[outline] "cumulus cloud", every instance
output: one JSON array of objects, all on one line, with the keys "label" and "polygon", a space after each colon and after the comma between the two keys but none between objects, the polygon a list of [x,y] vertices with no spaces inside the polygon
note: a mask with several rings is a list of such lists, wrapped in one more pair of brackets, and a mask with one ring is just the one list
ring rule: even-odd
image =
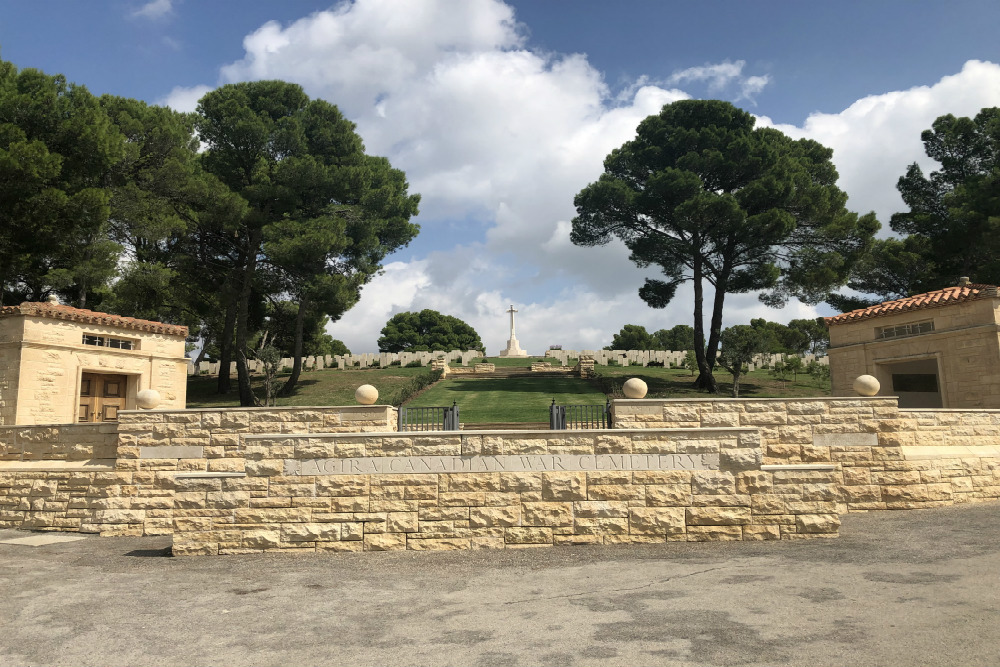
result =
[{"label": "cumulus cloud", "polygon": [[925,155],[920,135],[940,115],[973,116],[985,107],[1000,106],[1000,64],[969,60],[960,71],[933,84],[864,97],[838,113],[812,113],[801,126],[774,124],[766,116],[760,119],[761,124],[773,126],[791,136],[811,138],[834,150],[834,160],[840,176],[839,184],[849,195],[849,207],[860,212],[874,211],[886,227],[892,212],[906,210],[895,186],[909,164],[916,162],[927,172],[939,167]]},{"label": "cumulus cloud", "polygon": [[179,86],[175,87],[165,96],[157,100],[156,104],[160,106],[167,106],[179,112],[192,112],[196,109],[198,101],[208,92],[214,88],[203,84],[190,87],[185,87]]},{"label": "cumulus cloud", "polygon": [[707,84],[707,92],[711,95],[722,95],[728,90],[735,88],[735,96],[732,101],[748,101],[754,104],[754,97],[761,92],[771,81],[770,75],[759,75],[747,76],[742,73],[746,64],[742,59],[732,62],[727,60],[720,63],[709,64],[688,68],[675,72],[664,81],[668,85],[679,85],[697,82],[701,82]]},{"label": "cumulus cloud", "polygon": [[152,0],[139,8],[133,11],[131,16],[136,18],[153,19],[153,20],[165,17],[173,12],[173,0]]},{"label": "cumulus cloud", "polygon": [[[524,348],[538,354],[554,343],[579,350],[605,346],[624,323],[637,323],[653,330],[691,321],[691,290],[684,286],[668,309],[652,310],[636,296],[648,271],[635,268],[622,244],[583,249],[568,242],[575,193],[601,175],[603,159],[611,150],[634,137],[638,122],[670,102],[692,96],[682,88],[701,85],[751,102],[772,80],[767,76],[746,76],[743,60],[683,69],[660,83],[641,77],[615,94],[584,56],[534,52],[510,7],[497,0],[435,0],[401,4],[387,0],[355,0],[287,24],[267,23],[244,39],[244,57],[220,69],[220,83],[275,77],[300,83],[310,95],[336,103],[356,124],[369,152],[384,155],[406,172],[413,191],[421,193],[421,236],[362,291],[362,301],[331,328],[354,351],[373,351],[381,327],[395,312],[432,308],[464,319],[479,331],[492,354],[503,348],[507,335],[506,307],[512,303],[519,309],[518,334]],[[854,210],[875,209],[883,220],[896,208],[894,183],[908,163],[922,158],[919,134],[941,113],[974,114],[980,107],[1000,103],[1000,68],[990,63],[968,63],[962,71],[931,86],[867,98],[836,114],[812,114],[802,126],[778,126],[793,137],[808,136],[834,148],[835,160]],[[726,326],[761,316],[781,321],[815,315],[815,309],[794,302],[780,313],[763,307],[753,295],[732,295],[727,299]],[[189,111],[210,86],[175,88],[162,102]]]}]

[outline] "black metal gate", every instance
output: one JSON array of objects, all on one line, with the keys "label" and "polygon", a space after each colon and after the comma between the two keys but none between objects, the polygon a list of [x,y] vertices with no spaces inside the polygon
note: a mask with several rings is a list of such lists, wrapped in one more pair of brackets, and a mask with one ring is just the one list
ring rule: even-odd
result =
[{"label": "black metal gate", "polygon": [[612,428],[610,400],[602,405],[557,405],[554,398],[550,407],[550,429],[555,430],[580,429],[605,429]]},{"label": "black metal gate", "polygon": [[398,412],[398,418],[397,425],[398,431],[456,431],[460,429],[459,408],[456,402],[450,407],[399,407]]}]

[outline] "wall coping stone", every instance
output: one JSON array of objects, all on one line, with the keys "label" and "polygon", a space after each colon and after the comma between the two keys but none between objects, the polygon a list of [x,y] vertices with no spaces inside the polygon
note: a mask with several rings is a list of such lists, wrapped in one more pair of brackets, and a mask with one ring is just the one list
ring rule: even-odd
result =
[{"label": "wall coping stone", "polygon": [[982,413],[989,413],[996,414],[1000,413],[1000,409],[966,408],[900,408],[900,413],[907,413],[911,412],[922,413],[973,413],[977,414]]},{"label": "wall coping stone", "polygon": [[436,437],[447,436],[470,436],[492,435],[513,437],[540,435],[555,437],[566,434],[575,437],[588,434],[609,435],[627,435],[631,434],[646,435],[657,433],[754,433],[760,429],[753,427],[700,427],[698,428],[656,428],[578,429],[553,430],[549,429],[515,430],[410,431],[360,432],[336,432],[249,434],[242,436],[246,440],[268,439],[286,439],[336,437],[341,438],[349,437],[368,438],[389,436],[403,438],[430,436]]},{"label": "wall coping stone", "polygon": [[839,467],[835,464],[766,464],[759,466],[761,470],[766,472],[789,471],[835,471]]},{"label": "wall coping stone", "polygon": [[957,445],[953,446],[943,445],[935,446],[901,446],[901,453],[904,460],[926,460],[943,458],[947,459],[956,458],[1000,458],[1000,446],[992,445]]},{"label": "wall coping stone", "polygon": [[683,399],[651,398],[636,399],[618,398],[612,400],[612,404],[640,404],[663,403],[700,403],[709,402],[742,403],[770,402],[779,403],[794,403],[816,401],[836,402],[859,401],[884,401],[888,399],[895,399],[899,397],[878,395],[873,397],[853,396],[800,397],[788,398],[741,398],[713,397]]},{"label": "wall coping stone", "polygon": [[0,473],[13,472],[95,472],[114,471],[116,459],[91,459],[82,461],[57,461],[53,460],[45,461],[0,461]]},{"label": "wall coping stone", "polygon": [[245,472],[195,472],[193,473],[178,473],[174,475],[174,479],[200,479],[223,478],[241,478],[247,476]]},{"label": "wall coping stone", "polygon": [[369,405],[335,406],[325,405],[327,406],[289,406],[267,407],[240,407],[236,406],[226,407],[173,409],[133,410],[120,410],[119,414],[129,415],[135,414],[197,413],[231,412],[261,412],[325,410],[330,411],[355,411],[370,410],[378,408],[394,408],[389,405]]}]

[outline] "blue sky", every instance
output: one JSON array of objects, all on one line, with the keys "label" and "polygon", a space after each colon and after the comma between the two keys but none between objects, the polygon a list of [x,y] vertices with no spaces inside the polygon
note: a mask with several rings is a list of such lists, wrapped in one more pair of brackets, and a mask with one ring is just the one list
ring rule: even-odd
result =
[{"label": "blue sky", "polygon": [[[433,308],[473,323],[494,355],[506,343],[506,305],[519,307],[518,334],[523,348],[538,354],[553,343],[578,350],[603,346],[626,323],[642,324],[651,330],[691,322],[690,292],[683,292],[664,310],[650,310],[635,295],[645,273],[630,265],[622,248],[578,249],[567,242],[573,195],[600,174],[602,157],[632,136],[639,120],[674,99],[712,97],[732,101],[793,136],[807,136],[832,147],[851,208],[876,211],[884,224],[901,203],[893,185],[911,161],[926,163],[918,135],[940,114],[972,115],[985,106],[1000,106],[1000,3],[981,1],[776,2],[689,2],[566,0],[357,0],[353,2],[165,0],[0,1],[0,57],[18,65],[62,74],[98,93],[113,93],[190,111],[202,93],[224,82],[276,77],[301,83],[310,95],[336,103],[356,122],[370,152],[387,155],[422,196],[419,239],[389,259],[385,272],[364,290],[361,303],[331,329],[355,351],[374,351],[379,330],[396,311]],[[761,316],[780,321],[829,312],[794,302],[781,311],[766,309],[750,294],[727,299],[726,326]]]}]

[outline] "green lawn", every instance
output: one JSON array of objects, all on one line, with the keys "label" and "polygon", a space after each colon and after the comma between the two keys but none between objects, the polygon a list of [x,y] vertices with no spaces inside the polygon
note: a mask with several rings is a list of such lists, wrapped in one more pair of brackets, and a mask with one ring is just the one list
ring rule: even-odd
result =
[{"label": "green lawn", "polygon": [[558,404],[602,404],[606,402],[606,397],[595,384],[572,376],[538,376],[534,377],[494,378],[457,378],[444,380],[432,386],[404,405],[408,407],[450,406],[454,403],[459,404],[461,421],[467,423],[500,422],[548,422],[549,406],[554,398]]},{"label": "green lawn", "polygon": [[[409,406],[450,406],[455,401],[461,408],[462,421],[468,423],[499,422],[547,422],[548,407],[554,397],[559,404],[597,404],[606,401],[602,388],[619,397],[621,384],[630,377],[639,377],[648,384],[650,398],[708,398],[707,394],[690,388],[694,378],[688,370],[657,367],[638,367],[597,366],[601,379],[586,382],[571,376],[544,376],[516,378],[455,378],[436,383],[405,404]],[[277,400],[279,406],[355,405],[354,392],[362,384],[373,384],[380,392],[379,404],[395,402],[415,377],[429,372],[429,368],[409,368],[391,367],[387,369],[327,369],[303,373],[294,396]],[[783,382],[764,370],[747,374],[741,383],[741,398],[773,397],[786,398],[831,395],[829,380],[819,381],[805,374]],[[232,391],[223,397],[215,393],[217,378],[205,376],[189,377],[187,407],[192,408],[239,406],[235,375]],[[716,375],[720,390],[718,397],[729,396],[732,376],[720,370]],[[533,358],[507,359],[489,358],[506,366],[530,366]],[[261,380],[255,377],[255,392],[262,398],[263,392]],[[287,374],[278,377],[279,386],[287,378]]]},{"label": "green lawn", "polygon": [[[707,394],[691,387],[696,377],[689,370],[653,367],[630,366],[626,367],[610,366],[597,366],[596,371],[604,380],[604,389],[611,389],[613,395],[620,395],[621,384],[630,377],[641,378],[648,386],[647,398],[708,398]],[[830,379],[819,380],[800,372],[794,380],[790,373],[786,382],[773,377],[768,370],[760,370],[742,375],[740,386],[740,398],[786,398],[831,396]],[[732,375],[717,368],[715,375],[720,394],[715,397],[727,397],[731,395]]]},{"label": "green lawn", "polygon": [[[383,404],[394,397],[400,389],[418,375],[429,372],[429,368],[409,368],[392,367],[385,369],[352,369],[348,370],[326,369],[302,373],[294,395],[287,398],[277,398],[277,406],[303,406],[356,405],[354,393],[358,386],[368,384],[375,386],[380,394],[379,403]],[[188,387],[187,408],[227,407],[240,405],[235,374],[232,379],[232,391],[226,395],[216,395],[217,377],[197,376],[189,378]],[[256,376],[253,384],[256,395],[263,400],[263,382]],[[279,388],[288,377],[287,373],[278,376],[277,381]]]}]

